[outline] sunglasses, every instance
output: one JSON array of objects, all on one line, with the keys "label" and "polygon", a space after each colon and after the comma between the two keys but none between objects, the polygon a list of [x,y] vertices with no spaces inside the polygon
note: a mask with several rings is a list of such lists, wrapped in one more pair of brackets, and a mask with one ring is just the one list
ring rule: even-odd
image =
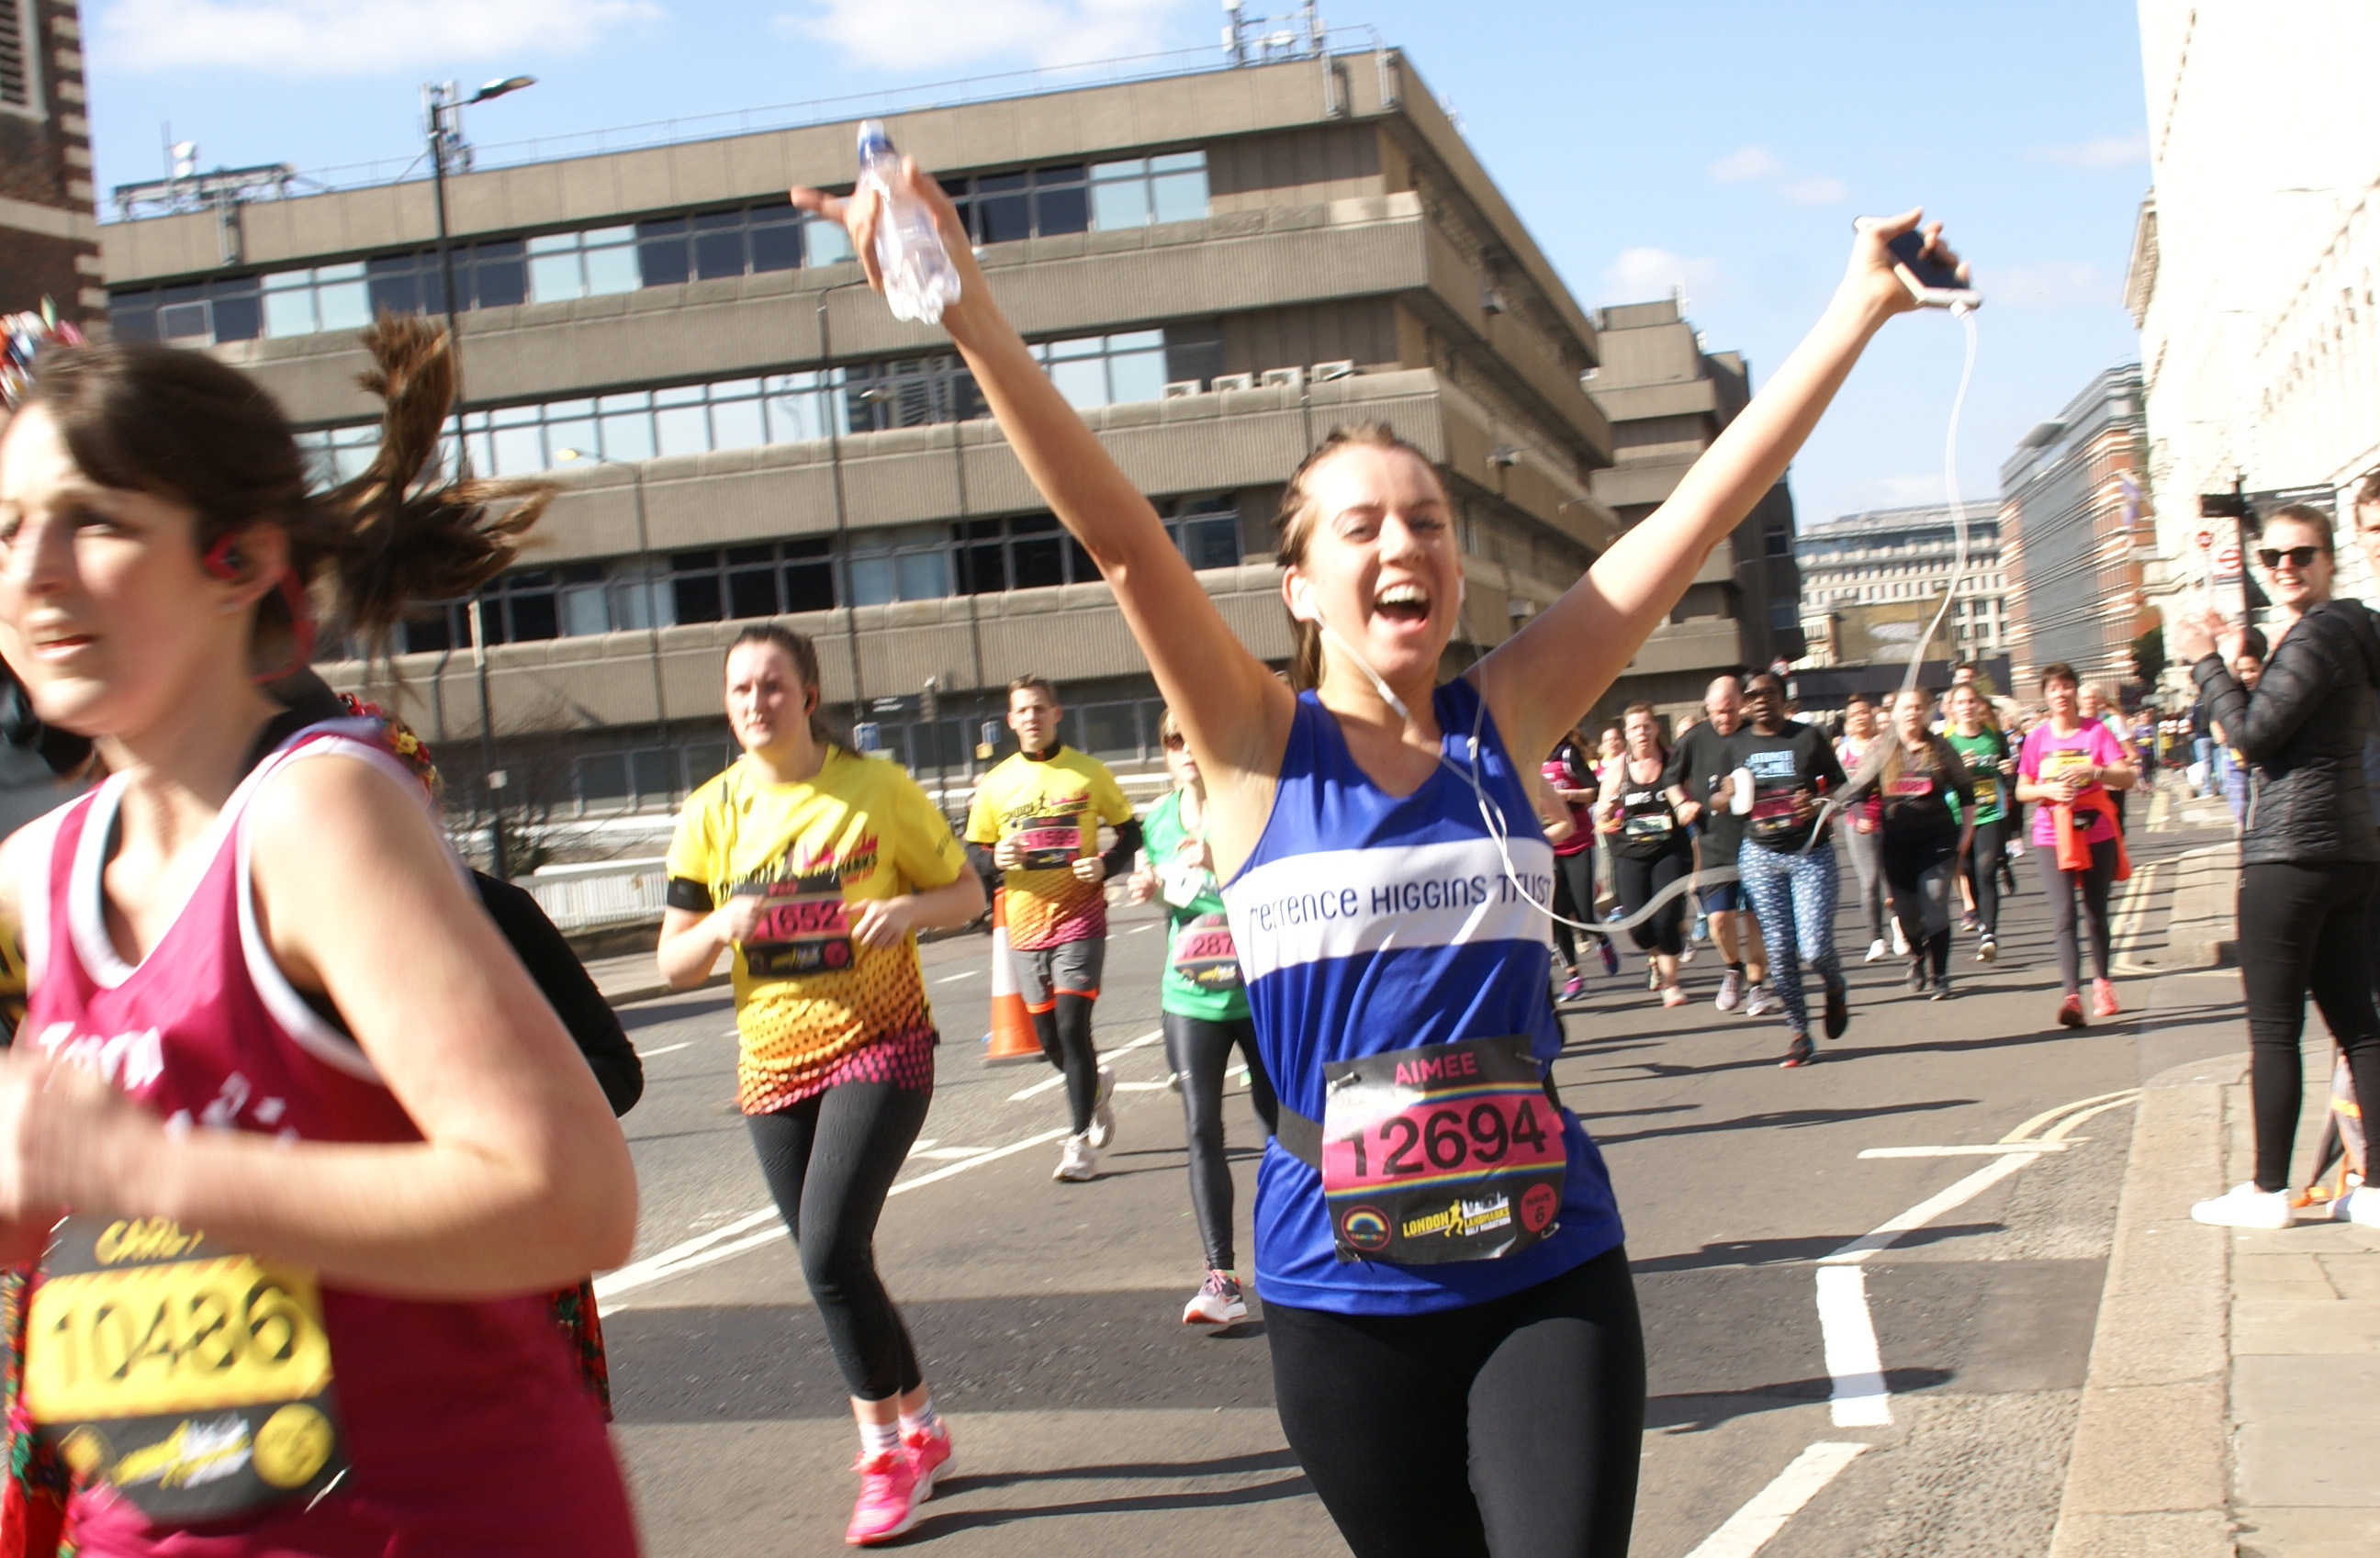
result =
[{"label": "sunglasses", "polygon": [[2325,549],[2314,545],[2302,545],[2285,549],[2260,548],[2256,554],[2263,567],[2268,571],[2278,569],[2285,559],[2292,569],[2301,571],[2306,570],[2316,558],[2325,555]]},{"label": "sunglasses", "polygon": [[1169,750],[1181,750],[1186,748],[1186,738],[1177,733],[1166,735],[1161,738],[1162,745]]}]

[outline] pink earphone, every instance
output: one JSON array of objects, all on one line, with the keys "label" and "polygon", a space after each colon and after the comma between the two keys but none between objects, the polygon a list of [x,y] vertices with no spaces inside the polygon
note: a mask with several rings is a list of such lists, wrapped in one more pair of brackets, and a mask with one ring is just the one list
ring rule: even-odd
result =
[{"label": "pink earphone", "polygon": [[[290,663],[255,680],[268,682],[305,667],[310,662],[317,643],[317,628],[310,602],[294,570],[284,566],[277,582],[293,623],[294,652]],[[220,537],[201,557],[201,566],[210,575],[227,583],[239,582],[247,565],[234,533]]]}]

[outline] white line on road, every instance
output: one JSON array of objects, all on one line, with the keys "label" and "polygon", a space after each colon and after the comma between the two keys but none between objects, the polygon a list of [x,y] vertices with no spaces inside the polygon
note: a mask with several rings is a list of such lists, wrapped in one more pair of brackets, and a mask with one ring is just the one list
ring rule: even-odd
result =
[{"label": "white line on road", "polygon": [[1901,1158],[1933,1158],[1964,1156],[1995,1156],[2016,1153],[2053,1152],[2065,1150],[2065,1141],[1885,1147],[1862,1150],[1857,1155],[1861,1160]]},{"label": "white line on road", "polygon": [[677,1044],[647,1050],[637,1051],[639,1059],[646,1059],[685,1049],[691,1046],[693,1040]]},{"label": "white line on road", "polygon": [[2127,885],[2122,900],[2117,907],[2109,942],[2116,971],[2139,975],[2155,975],[2158,971],[2139,965],[2132,960],[2133,940],[2145,919],[2151,888],[2163,861],[2141,865]]},{"label": "white line on road", "polygon": [[2011,1153],[1978,1170],[1933,1197],[1878,1226],[1876,1229],[1820,1259],[1820,1265],[1857,1264],[1899,1240],[1904,1235],[1966,1202],[1988,1188],[2035,1160],[2039,1152]]},{"label": "white line on road", "polygon": [[2139,1090],[2135,1088],[2091,1097],[2061,1105],[2029,1118],[2001,1139],[2002,1143],[2021,1143],[2052,1122],[2072,1112],[2104,1103],[2129,1101],[2138,1096]]},{"label": "white line on road", "polygon": [[1864,1267],[1855,1264],[1822,1267],[1816,1273],[1818,1306],[1827,1367],[1833,1383],[1831,1413],[1836,1427],[1886,1427],[1892,1421],[1889,1400],[1864,1287]]},{"label": "white line on road", "polygon": [[2080,1141],[2088,1139],[2070,1138],[2068,1132],[2099,1115],[2132,1103],[2137,1099],[2137,1090],[2111,1101],[2071,1114],[2044,1134],[2042,1141],[2044,1145],[2061,1145],[2070,1140]]},{"label": "white line on road", "polygon": [[1870,1446],[1859,1442],[1817,1442],[1807,1446],[1772,1481],[1688,1554],[1686,1558],[1750,1558],[1782,1528],[1787,1522]]},{"label": "white line on road", "polygon": [[[1063,1074],[1060,1073],[1044,1081],[1028,1086],[1010,1095],[1008,1101],[1014,1102],[1026,1100],[1062,1086],[1065,1080]],[[1107,1057],[1115,1057],[1155,1042],[1162,1037],[1162,1029],[1141,1035],[1114,1050],[1107,1052]]]},{"label": "white line on road", "polygon": [[937,984],[944,984],[977,976],[984,971],[978,969],[966,969],[936,980]]}]

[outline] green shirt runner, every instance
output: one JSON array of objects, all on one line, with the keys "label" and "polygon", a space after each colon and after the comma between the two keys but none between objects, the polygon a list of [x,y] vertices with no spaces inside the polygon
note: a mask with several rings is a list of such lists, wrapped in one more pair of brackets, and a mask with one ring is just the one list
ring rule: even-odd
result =
[{"label": "green shirt runner", "polygon": [[1212,872],[1196,862],[1199,845],[1182,823],[1181,791],[1175,791],[1152,806],[1143,820],[1143,847],[1169,912],[1168,960],[1161,982],[1160,1008],[1175,1015],[1216,1021],[1245,1020],[1250,1015],[1246,993],[1232,947],[1224,906]]},{"label": "green shirt runner", "polygon": [[1986,725],[1975,736],[1964,736],[1947,729],[1944,737],[1968,767],[1973,779],[1976,806],[1975,823],[1980,826],[2002,820],[2008,815],[2008,779],[2001,767],[2010,752],[2005,737]]}]

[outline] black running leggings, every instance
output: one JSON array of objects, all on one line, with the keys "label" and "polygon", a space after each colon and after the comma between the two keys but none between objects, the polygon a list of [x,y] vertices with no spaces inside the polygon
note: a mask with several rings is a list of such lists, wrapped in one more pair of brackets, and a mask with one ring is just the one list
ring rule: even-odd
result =
[{"label": "black running leggings", "polygon": [[804,1274],[851,1396],[876,1402],[917,1389],[923,1382],[908,1335],[873,1264],[872,1241],[885,1199],[927,1116],[931,1093],[878,1082],[849,1082],[832,1087],[781,1111],[747,1119],[762,1173],[796,1244]]},{"label": "black running leggings", "polygon": [[1073,1132],[1079,1135],[1088,1129],[1097,1100],[1099,1060],[1093,1038],[1094,997],[1060,991],[1053,996],[1053,1009],[1031,1016],[1046,1060],[1063,1073]]},{"label": "black running leggings", "polygon": [[1996,939],[2000,899],[2001,866],[2006,857],[2008,821],[2005,817],[1975,824],[1971,850],[1960,867],[1973,896],[1979,935]]},{"label": "black running leggings", "polygon": [[1160,1014],[1170,1069],[1179,1075],[1185,1121],[1191,1197],[1209,1270],[1233,1270],[1233,1187],[1226,1157],[1222,1104],[1225,1080],[1233,1049],[1237,1049],[1250,1070],[1250,1102],[1268,1138],[1277,1131],[1277,1102],[1258,1052],[1252,1020],[1213,1021],[1167,1012]]},{"label": "black running leggings", "polygon": [[2075,897],[2079,890],[2083,916],[2100,978],[2112,978],[2107,901],[2118,859],[2118,842],[2113,839],[2091,844],[2091,865],[2086,871],[2059,871],[2056,843],[2036,845],[2032,851],[2051,912],[2054,936],[2065,992],[2072,994],[2081,990],[2081,952],[2077,934]]},{"label": "black running leggings", "polygon": [[1895,916],[1914,958],[1927,958],[1937,979],[1947,973],[1949,951],[1949,907],[1958,836],[1957,831],[1909,837],[1882,834],[1881,862]]},{"label": "black running leggings", "polygon": [[[1625,915],[1633,916],[1671,883],[1693,873],[1691,849],[1678,847],[1648,859],[1638,859],[1616,849],[1612,854],[1617,895]],[[1643,922],[1629,927],[1630,937],[1638,949],[1675,956],[1683,951],[1682,928],[1686,894],[1681,893]]]},{"label": "black running leggings", "polygon": [[1350,1315],[1268,1303],[1265,1314],[1279,1412],[1286,1439],[1355,1558],[1618,1558],[1628,1552],[1638,1477],[1646,1384],[1643,1334],[1624,1250],[1616,1248],[1569,1272],[1501,1299],[1421,1315]]},{"label": "black running leggings", "polygon": [[1595,848],[1591,846],[1572,854],[1555,856],[1556,872],[1553,902],[1555,936],[1566,969],[1578,968],[1581,936],[1595,936],[1597,933],[1578,933],[1565,919],[1591,924],[1596,922]]},{"label": "black running leggings", "polygon": [[2257,1187],[2267,1191],[2287,1189],[2302,1097],[2301,1040],[2306,996],[2311,994],[2334,1038],[2348,1058],[2359,1099],[2380,1098],[2380,1014],[2376,1014],[2366,960],[2370,950],[2369,905],[2380,866],[2366,863],[2258,863],[2242,867],[2238,902],[2240,949],[2252,1044],[2251,1084],[2255,1129]]}]

